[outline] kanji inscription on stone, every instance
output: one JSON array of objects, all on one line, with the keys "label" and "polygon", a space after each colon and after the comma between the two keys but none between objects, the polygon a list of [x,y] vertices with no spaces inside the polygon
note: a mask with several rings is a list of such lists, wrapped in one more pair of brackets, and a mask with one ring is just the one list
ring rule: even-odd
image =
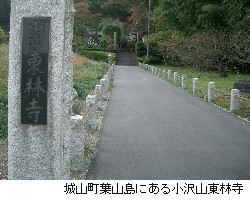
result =
[{"label": "kanji inscription on stone", "polygon": [[49,47],[50,22],[50,18],[23,18],[22,23],[23,30],[22,43],[22,59],[21,82],[21,124],[38,125],[47,125],[47,106],[48,84],[48,69]]}]

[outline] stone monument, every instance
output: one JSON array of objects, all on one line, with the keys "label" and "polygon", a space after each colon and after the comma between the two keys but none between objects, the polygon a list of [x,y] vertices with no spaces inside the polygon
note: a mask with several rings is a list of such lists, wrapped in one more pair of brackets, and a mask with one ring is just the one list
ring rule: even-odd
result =
[{"label": "stone monument", "polygon": [[72,78],[73,74],[72,63],[73,11],[73,0],[11,0],[11,12],[9,54],[9,72],[8,103],[9,107],[8,116],[8,173],[9,179],[69,179],[70,171],[71,108],[72,104]]}]

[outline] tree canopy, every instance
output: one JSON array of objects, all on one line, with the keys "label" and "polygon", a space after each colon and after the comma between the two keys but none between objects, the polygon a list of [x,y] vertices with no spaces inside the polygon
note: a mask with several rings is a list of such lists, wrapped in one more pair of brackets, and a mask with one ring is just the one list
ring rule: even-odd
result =
[{"label": "tree canopy", "polygon": [[228,30],[235,29],[239,30],[242,29],[247,30],[250,26],[250,8],[248,0],[234,1],[236,0],[195,0],[197,1],[189,0],[184,1],[180,0],[161,0],[160,8],[161,8],[163,12],[163,16],[168,24],[168,28],[179,31],[183,33],[188,34],[193,33],[197,31],[214,28],[227,28]]},{"label": "tree canopy", "polygon": [[127,22],[129,15],[129,14],[128,10],[126,6],[122,4],[117,4],[113,3],[115,4],[104,4],[101,9],[101,13],[104,18],[108,18],[117,19],[123,22]]},{"label": "tree canopy", "polygon": [[153,27],[151,32],[150,41],[152,47],[155,47],[155,50],[164,57],[165,61],[187,65],[205,68],[213,68],[223,72],[235,70],[246,71],[250,71],[250,5],[248,0],[234,1],[236,0],[184,0],[159,0],[159,4],[154,8],[153,12],[152,23]]}]

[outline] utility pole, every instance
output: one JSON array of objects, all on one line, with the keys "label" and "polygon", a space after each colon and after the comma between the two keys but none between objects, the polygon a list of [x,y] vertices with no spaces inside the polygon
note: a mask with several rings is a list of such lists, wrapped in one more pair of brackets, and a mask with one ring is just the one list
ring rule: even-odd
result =
[{"label": "utility pole", "polygon": [[149,57],[149,38],[151,26],[150,20],[151,22],[151,10],[152,0],[149,0],[149,4],[148,15],[148,31],[147,46],[147,56],[146,54],[148,60]]}]

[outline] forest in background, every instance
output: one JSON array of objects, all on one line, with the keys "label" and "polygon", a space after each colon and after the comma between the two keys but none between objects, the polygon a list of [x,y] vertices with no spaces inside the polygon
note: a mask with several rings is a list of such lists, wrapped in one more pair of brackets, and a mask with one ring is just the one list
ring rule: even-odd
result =
[{"label": "forest in background", "polygon": [[[74,42],[84,45],[85,38],[90,38],[99,37],[98,47],[112,47],[113,41],[110,33],[100,37],[98,35],[98,31],[102,33],[105,25],[113,25],[111,32],[118,29],[113,27],[117,25],[121,32],[120,44],[125,45],[130,41],[125,37],[131,30],[140,33],[141,37],[147,35],[148,29],[149,2],[151,2],[150,13],[150,36],[148,40],[150,47],[150,57],[145,57],[146,44],[139,40],[136,46],[138,55],[142,56],[142,61],[150,63],[164,62],[179,65],[190,66],[195,67],[201,70],[206,69],[218,70],[222,75],[228,72],[233,72],[250,73],[250,6],[248,0],[177,0],[78,0],[74,0],[76,12],[75,16],[74,37]],[[9,25],[10,0],[0,0],[0,25],[7,36]]]}]

